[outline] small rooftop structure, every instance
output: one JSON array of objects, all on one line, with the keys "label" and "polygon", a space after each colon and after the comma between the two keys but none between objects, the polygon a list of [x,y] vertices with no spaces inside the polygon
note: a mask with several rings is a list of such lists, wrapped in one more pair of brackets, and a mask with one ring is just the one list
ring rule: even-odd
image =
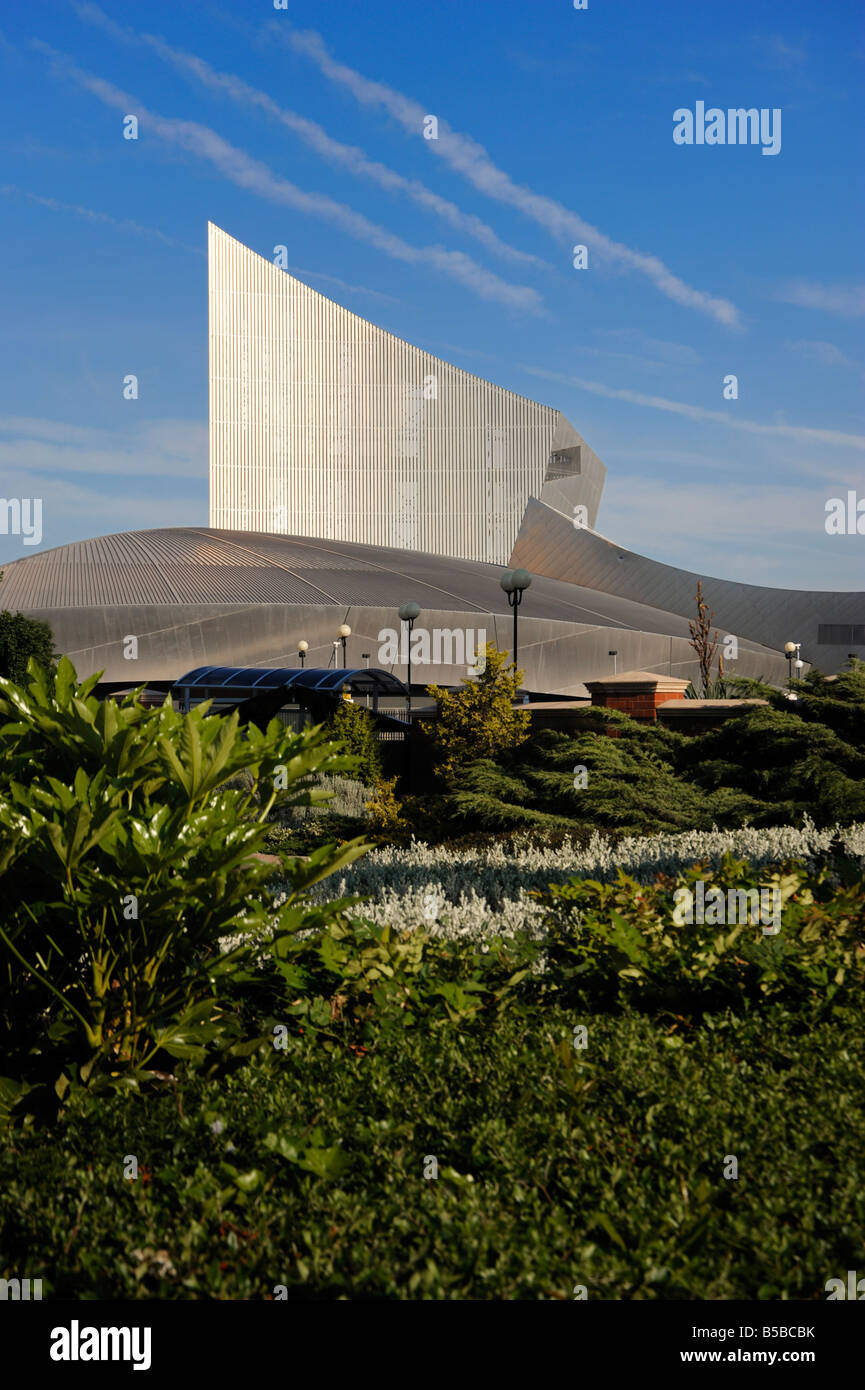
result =
[{"label": "small rooftop structure", "polygon": [[665,701],[657,711],[660,722],[685,733],[700,732],[722,723],[728,718],[750,707],[768,707],[769,703],[764,698],[743,698],[713,699],[676,699]]},{"label": "small rooftop structure", "polygon": [[662,716],[666,718],[671,716],[690,715],[712,717],[725,712],[734,713],[738,708],[750,706],[769,706],[769,701],[760,698],[699,699],[675,699],[664,702]]},{"label": "small rooftop structure", "polygon": [[681,700],[690,682],[684,679],[637,670],[584,683],[591,696],[592,705],[619,710],[637,720],[656,721],[658,707],[665,702]]},{"label": "small rooftop structure", "polygon": [[591,709],[591,702],[586,698],[573,698],[566,700],[552,700],[546,701],[539,699],[514,704],[514,710],[524,711],[530,713],[532,730],[553,729],[568,732],[576,732],[580,726],[582,714]]}]

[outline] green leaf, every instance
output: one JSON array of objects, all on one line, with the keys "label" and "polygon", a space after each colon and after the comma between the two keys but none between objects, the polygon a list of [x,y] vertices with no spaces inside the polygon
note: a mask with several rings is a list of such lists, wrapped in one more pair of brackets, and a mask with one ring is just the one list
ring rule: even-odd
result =
[{"label": "green leaf", "polygon": [[603,1211],[595,1211],[592,1224],[600,1226],[621,1249],[626,1249],[625,1243],[615,1229],[609,1217]]}]

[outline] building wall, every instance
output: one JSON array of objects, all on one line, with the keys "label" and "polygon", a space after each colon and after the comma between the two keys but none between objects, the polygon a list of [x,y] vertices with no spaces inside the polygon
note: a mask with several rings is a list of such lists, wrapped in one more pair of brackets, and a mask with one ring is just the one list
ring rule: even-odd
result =
[{"label": "building wall", "polygon": [[[381,666],[405,681],[406,663],[382,659],[378,634],[398,625],[395,606],[336,608],[332,605],[256,604],[173,604],[28,608],[28,616],[48,622],[53,631],[57,650],[69,656],[80,678],[101,671],[105,681],[127,686],[174,679],[201,665],[297,666],[297,641],[309,642],[308,665],[326,667],[333,658],[333,641],[339,624],[347,619],[352,630],[347,653],[348,666],[364,666],[363,653],[368,653],[370,666]],[[548,695],[586,696],[585,681],[613,672],[608,650],[614,644],[622,666],[698,680],[700,671],[693,651],[685,638],[522,616],[519,625],[519,667],[524,671],[523,688]],[[473,642],[482,628],[499,650],[508,651],[512,640],[511,617],[494,611],[425,608],[422,621],[429,629],[470,630]],[[783,658],[764,651],[743,649],[736,673],[783,681],[787,669]],[[412,662],[412,684],[422,687],[430,683],[457,685],[469,674],[467,665]]]},{"label": "building wall", "polygon": [[[510,563],[609,596],[630,598],[663,611],[689,618],[695,615],[697,582],[701,580],[704,599],[714,615],[712,627],[722,634],[749,640],[780,653],[787,641],[800,642],[802,660],[827,672],[837,672],[851,653],[865,660],[865,591],[802,591],[770,588],[688,572],[630,551],[590,529],[573,527],[564,516],[541,500],[532,499],[527,507]],[[770,681],[768,664],[763,674]],[[734,663],[724,662],[733,673]]]},{"label": "building wall", "polygon": [[505,564],[529,496],[540,496],[550,473],[555,475],[556,504],[568,510],[584,498],[593,525],[606,469],[558,411],[493,385],[399,339],[336,304],[209,223],[210,527],[369,543]]}]

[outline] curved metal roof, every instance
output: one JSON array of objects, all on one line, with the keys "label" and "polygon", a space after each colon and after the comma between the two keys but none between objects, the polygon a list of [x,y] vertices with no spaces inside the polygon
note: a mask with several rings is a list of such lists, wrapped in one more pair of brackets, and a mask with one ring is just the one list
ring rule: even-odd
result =
[{"label": "curved metal roof", "polygon": [[[800,643],[809,663],[838,666],[855,644],[855,629],[865,622],[865,592],[779,589],[701,575],[634,553],[588,528],[575,528],[570,520],[538,499],[529,500],[510,562],[538,574],[570,580],[578,593],[594,592],[599,603],[610,604],[617,599],[638,600],[666,613],[668,623],[674,613],[684,619],[694,612],[697,583],[702,582],[706,602],[714,612],[714,627],[781,652],[787,639]],[[850,636],[833,643],[832,625],[850,629]]]},{"label": "curved metal roof", "polygon": [[[39,552],[5,565],[0,588],[0,609],[57,615],[63,610],[95,611],[181,605],[200,609],[202,617],[224,605],[284,604],[288,607],[332,605],[344,611],[360,607],[395,610],[399,604],[413,598],[425,611],[511,615],[507,599],[498,582],[503,567],[416,551],[264,533],[185,527],[117,533]],[[536,573],[523,614],[558,621],[688,636],[687,621],[627,597],[608,594]]]},{"label": "curved metal roof", "polygon": [[[186,527],[114,534],[29,555],[5,566],[0,588],[0,607],[48,621],[58,646],[82,674],[102,671],[106,682],[130,683],[128,635],[138,638],[135,674],[144,681],[169,681],[207,661],[216,670],[288,670],[300,640],[308,641],[310,663],[327,661],[338,625],[348,623],[353,631],[347,659],[355,661],[365,648],[380,667],[392,664],[383,654],[385,635],[399,629],[398,607],[409,599],[420,604],[422,626],[442,632],[442,665],[429,661],[423,673],[427,681],[450,683],[466,674],[452,637],[481,642],[488,636],[502,651],[510,648],[513,616],[499,582],[504,567],[411,550],[277,534]],[[582,681],[607,672],[611,647],[629,669],[673,670],[687,677],[695,661],[688,628],[696,577],[623,552],[540,502],[531,502],[511,561],[532,571],[532,584],[520,611],[520,659],[529,689],[560,694],[582,693]],[[803,640],[808,661],[825,621],[856,621],[858,595],[795,594],[706,581],[706,590],[719,630],[738,635],[738,674],[785,680],[784,640]],[[636,583],[609,571],[636,567]],[[821,665],[839,653],[824,647],[816,656]],[[599,566],[598,548],[613,555]],[[392,659],[404,675],[405,660]],[[328,680],[346,679],[332,671]]]}]

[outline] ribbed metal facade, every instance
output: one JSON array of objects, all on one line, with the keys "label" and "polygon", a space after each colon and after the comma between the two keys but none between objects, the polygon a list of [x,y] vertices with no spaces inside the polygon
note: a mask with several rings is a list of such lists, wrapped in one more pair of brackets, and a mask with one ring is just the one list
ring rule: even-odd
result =
[{"label": "ribbed metal facade", "polygon": [[690,618],[695,614],[697,583],[702,582],[704,599],[715,615],[713,626],[723,633],[747,638],[777,652],[790,640],[802,644],[802,658],[826,671],[838,671],[851,653],[865,659],[865,592],[785,590],[721,579],[680,569],[630,551],[588,528],[574,528],[560,512],[534,498],[528,505],[510,563],[603,595],[605,603],[614,595],[648,605],[657,610]]},{"label": "ribbed metal facade", "polygon": [[[558,411],[495,386],[401,340],[327,299],[210,223],[209,227],[210,525],[217,528],[289,534],[397,547],[502,564],[507,561],[529,496],[541,496],[563,420]],[[568,442],[581,439],[569,425]]]},{"label": "ribbed metal facade", "polygon": [[[0,610],[20,611],[50,624],[58,651],[69,656],[81,677],[102,670],[106,680],[127,685],[176,678],[198,666],[297,666],[298,641],[307,641],[309,666],[327,667],[335,658],[334,641],[343,622],[353,629],[347,643],[348,666],[389,665],[381,646],[385,633],[399,631],[398,605],[411,598],[422,608],[415,630],[443,635],[440,665],[433,654],[423,667],[413,658],[414,682],[457,684],[468,674],[462,658],[470,641],[493,641],[502,652],[512,647],[512,618],[497,566],[417,552],[302,538],[188,527],[109,535],[30,555],[2,567]],[[649,670],[697,679],[696,657],[688,641],[688,618],[543,575],[537,568],[519,614],[519,659],[527,689],[555,694],[583,694],[582,681],[612,673],[611,647],[617,651],[619,670]],[[742,640],[735,673],[783,681],[787,671],[784,655]],[[388,667],[402,680],[408,675],[402,657]],[[463,635],[454,645],[444,634]]]}]

